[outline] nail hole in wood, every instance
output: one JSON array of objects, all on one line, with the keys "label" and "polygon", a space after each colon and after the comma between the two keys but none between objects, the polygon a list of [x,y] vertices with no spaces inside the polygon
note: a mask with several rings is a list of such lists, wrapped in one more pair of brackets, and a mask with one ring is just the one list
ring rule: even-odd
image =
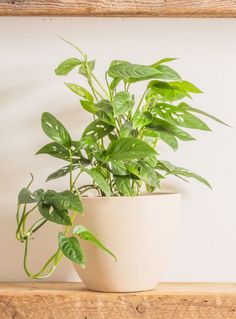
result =
[{"label": "nail hole in wood", "polygon": [[136,309],[139,313],[143,313],[145,310],[145,306],[142,304],[138,304],[140,305],[137,305]]}]

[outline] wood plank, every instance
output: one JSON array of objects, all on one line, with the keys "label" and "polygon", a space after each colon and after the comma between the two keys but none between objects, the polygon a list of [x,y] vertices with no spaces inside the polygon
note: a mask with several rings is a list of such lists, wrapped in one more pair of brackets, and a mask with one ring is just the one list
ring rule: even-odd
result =
[{"label": "wood plank", "polygon": [[236,1],[232,0],[180,0],[117,0],[115,1],[109,0],[28,0],[0,0],[0,15],[6,16],[10,15],[11,16],[118,16],[171,17],[236,17]]},{"label": "wood plank", "polygon": [[44,282],[40,283],[0,283],[0,319],[26,319],[30,318],[39,319],[132,319],[140,318],[153,319],[236,319],[236,284],[202,283],[164,283],[158,284],[157,290],[139,293],[99,293],[87,291],[80,283],[49,283]]}]

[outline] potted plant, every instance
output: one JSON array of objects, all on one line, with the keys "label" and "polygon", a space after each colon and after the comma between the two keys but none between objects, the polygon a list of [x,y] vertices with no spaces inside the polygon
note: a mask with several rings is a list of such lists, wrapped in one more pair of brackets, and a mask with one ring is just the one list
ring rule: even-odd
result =
[{"label": "potted plant", "polygon": [[[69,182],[68,189],[62,192],[39,189],[34,191],[30,190],[33,179],[33,175],[30,184],[21,190],[18,197],[17,222],[16,238],[24,244],[24,268],[29,277],[36,279],[50,276],[64,255],[71,260],[87,288],[100,291],[136,291],[154,289],[170,255],[179,217],[180,194],[159,192],[161,183],[169,174],[185,180],[192,177],[210,188],[210,184],[204,178],[187,169],[173,165],[168,161],[162,159],[158,152],[158,142],[161,141],[176,152],[179,141],[191,141],[195,139],[186,129],[210,131],[209,126],[196,115],[203,115],[225,125],[221,120],[203,111],[189,105],[186,101],[194,93],[203,93],[195,85],[182,79],[178,73],[166,64],[174,59],[166,58],[149,65],[141,65],[119,60],[112,61],[105,75],[105,86],[94,75],[95,60],[90,60],[86,54],[73,45],[80,55],[66,60],[59,64],[55,71],[56,75],[63,76],[74,70],[87,79],[88,89],[73,83],[64,82],[66,86],[79,97],[81,107],[91,114],[91,121],[84,130],[80,139],[73,139],[62,123],[50,113],[42,113],[42,130],[52,141],[40,149],[36,154],[47,154],[65,161],[64,166],[48,176],[47,182],[65,176]],[[60,224],[65,228],[58,235],[58,248],[38,273],[32,273],[28,267],[28,247],[32,236],[48,222]],[[145,84],[139,101],[132,94],[132,86],[141,81]],[[91,183],[82,186],[78,184],[81,173],[91,176]],[[29,220],[33,214],[41,216],[30,226]],[[94,189],[97,193],[94,197],[85,194]]]}]

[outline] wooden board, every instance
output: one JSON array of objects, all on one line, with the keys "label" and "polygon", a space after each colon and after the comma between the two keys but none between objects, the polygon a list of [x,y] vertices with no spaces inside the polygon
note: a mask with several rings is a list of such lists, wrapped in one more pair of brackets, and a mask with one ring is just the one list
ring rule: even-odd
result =
[{"label": "wooden board", "polygon": [[80,283],[44,283],[0,283],[0,319],[27,319],[31,318],[36,319],[134,319],[138,318],[153,319],[236,319],[236,284],[200,283],[165,283],[159,284],[157,290],[139,293],[100,293],[87,291]]},{"label": "wooden board", "polygon": [[180,0],[0,0],[0,15],[25,16],[23,15],[34,16],[130,16],[183,17],[236,17],[236,1],[232,0]]}]

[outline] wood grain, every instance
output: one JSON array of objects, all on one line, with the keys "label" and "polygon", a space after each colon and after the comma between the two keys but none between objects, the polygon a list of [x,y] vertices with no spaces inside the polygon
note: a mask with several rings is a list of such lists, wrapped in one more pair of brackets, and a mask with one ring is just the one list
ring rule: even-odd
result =
[{"label": "wood grain", "polygon": [[118,16],[169,17],[236,17],[236,1],[234,0],[179,0],[0,0],[0,15],[6,16],[10,15],[15,16]]},{"label": "wood grain", "polygon": [[145,319],[236,319],[236,284],[232,284],[170,283],[165,283],[159,284],[157,290],[140,293],[99,293],[87,291],[80,283],[47,283],[0,283],[0,319],[26,319],[30,318],[39,319],[132,319],[140,318]]}]

